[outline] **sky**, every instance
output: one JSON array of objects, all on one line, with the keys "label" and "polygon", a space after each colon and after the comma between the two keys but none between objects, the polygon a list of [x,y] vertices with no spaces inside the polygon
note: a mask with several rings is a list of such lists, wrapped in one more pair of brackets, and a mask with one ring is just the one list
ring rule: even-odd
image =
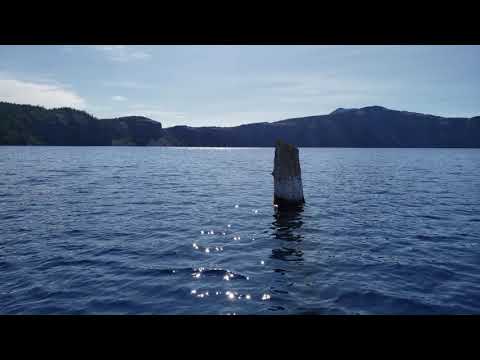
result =
[{"label": "sky", "polygon": [[145,116],[161,122],[164,127],[179,125],[198,126],[231,126],[254,122],[275,121],[295,117],[327,114],[338,108],[355,108],[374,105],[395,109],[445,116],[471,117],[480,115],[480,46],[313,46],[287,45],[171,46],[110,45],[0,46],[0,101],[39,105],[49,108],[66,106],[84,110],[99,118],[107,118],[131,115]]}]

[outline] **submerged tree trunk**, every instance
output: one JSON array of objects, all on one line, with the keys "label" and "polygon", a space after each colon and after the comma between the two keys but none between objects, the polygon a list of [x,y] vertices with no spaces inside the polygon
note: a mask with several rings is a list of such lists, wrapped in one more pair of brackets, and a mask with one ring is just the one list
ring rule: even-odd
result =
[{"label": "submerged tree trunk", "polygon": [[303,188],[301,176],[301,172],[299,158],[299,150],[292,145],[277,141],[275,150],[274,169],[272,174],[274,177],[274,204],[280,207],[289,207],[301,205],[305,203],[303,192]]}]

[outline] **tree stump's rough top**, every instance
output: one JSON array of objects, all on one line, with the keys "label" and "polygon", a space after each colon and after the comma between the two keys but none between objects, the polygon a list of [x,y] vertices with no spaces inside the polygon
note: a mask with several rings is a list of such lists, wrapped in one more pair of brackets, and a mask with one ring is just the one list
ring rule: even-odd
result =
[{"label": "tree stump's rough top", "polygon": [[272,174],[274,177],[274,204],[281,206],[294,206],[304,204],[304,199],[299,158],[299,150],[292,145],[277,141],[275,150],[274,169]]}]

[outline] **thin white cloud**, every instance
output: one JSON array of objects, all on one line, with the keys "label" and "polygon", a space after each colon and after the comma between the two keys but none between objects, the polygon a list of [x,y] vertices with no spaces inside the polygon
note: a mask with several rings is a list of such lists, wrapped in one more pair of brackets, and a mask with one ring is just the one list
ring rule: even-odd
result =
[{"label": "thin white cloud", "polygon": [[0,101],[23,104],[27,104],[43,106],[47,108],[64,107],[72,107],[78,109],[85,109],[86,105],[86,100],[64,85],[54,82],[36,82],[21,80],[15,78],[4,74],[0,74]]},{"label": "thin white cloud", "polygon": [[[231,77],[226,81],[221,93],[231,95],[221,102],[213,102],[206,98],[200,112],[207,111],[211,113],[227,114],[229,118],[223,121],[229,122],[230,117],[235,123],[242,115],[234,109],[257,109],[251,113],[253,117],[250,121],[262,121],[279,120],[288,116],[316,115],[329,113],[339,107],[354,107],[372,103],[376,104],[391,98],[401,90],[401,84],[394,79],[388,82],[379,80],[368,82],[356,78],[350,79],[342,73],[330,72],[307,74],[302,72],[261,74],[256,76],[236,77]],[[275,109],[268,112],[268,106],[275,102]],[[281,118],[273,119],[269,114],[279,114]],[[242,96],[234,96],[236,92],[241,92]],[[259,111],[266,112],[265,117]],[[219,117],[211,117],[211,121]]]},{"label": "thin white cloud", "polygon": [[151,85],[139,82],[131,81],[125,81],[121,80],[123,81],[103,81],[101,84],[104,86],[110,87],[114,87],[130,89],[148,89],[154,87]]},{"label": "thin white cloud", "polygon": [[92,47],[98,51],[104,54],[110,60],[116,62],[127,62],[150,59],[151,55],[150,53],[142,49],[137,46],[113,45],[96,45]]},{"label": "thin white cloud", "polygon": [[119,95],[115,95],[117,96],[112,96],[112,100],[122,102],[127,100],[127,98],[123,96]]}]

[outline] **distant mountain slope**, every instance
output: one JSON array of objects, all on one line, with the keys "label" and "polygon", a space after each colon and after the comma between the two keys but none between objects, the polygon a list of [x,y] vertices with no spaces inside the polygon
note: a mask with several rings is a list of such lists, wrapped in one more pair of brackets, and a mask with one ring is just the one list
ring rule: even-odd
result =
[{"label": "distant mountain slope", "polygon": [[279,122],[251,124],[228,128],[218,128],[212,127],[194,128],[183,126],[179,126],[166,129],[171,136],[183,142],[178,145],[201,146],[274,146],[275,140],[279,138],[301,147],[480,147],[480,117],[470,118],[450,118],[400,111],[391,110],[377,106],[372,106],[359,109],[338,109],[330,114],[283,120]]},{"label": "distant mountain slope", "polygon": [[191,146],[272,147],[278,138],[302,147],[480,147],[480,117],[468,118],[448,118],[403,111],[392,110],[378,106],[373,106],[356,109],[338,109],[329,114],[290,119],[269,123],[248,124],[234,127],[199,127],[177,126],[164,129],[160,123],[147,118],[134,116],[111,119],[98,119],[82,111],[66,108],[48,110],[37,106],[11,104],[0,102],[0,144],[22,145],[27,144],[62,145],[146,145],[169,146]]}]

